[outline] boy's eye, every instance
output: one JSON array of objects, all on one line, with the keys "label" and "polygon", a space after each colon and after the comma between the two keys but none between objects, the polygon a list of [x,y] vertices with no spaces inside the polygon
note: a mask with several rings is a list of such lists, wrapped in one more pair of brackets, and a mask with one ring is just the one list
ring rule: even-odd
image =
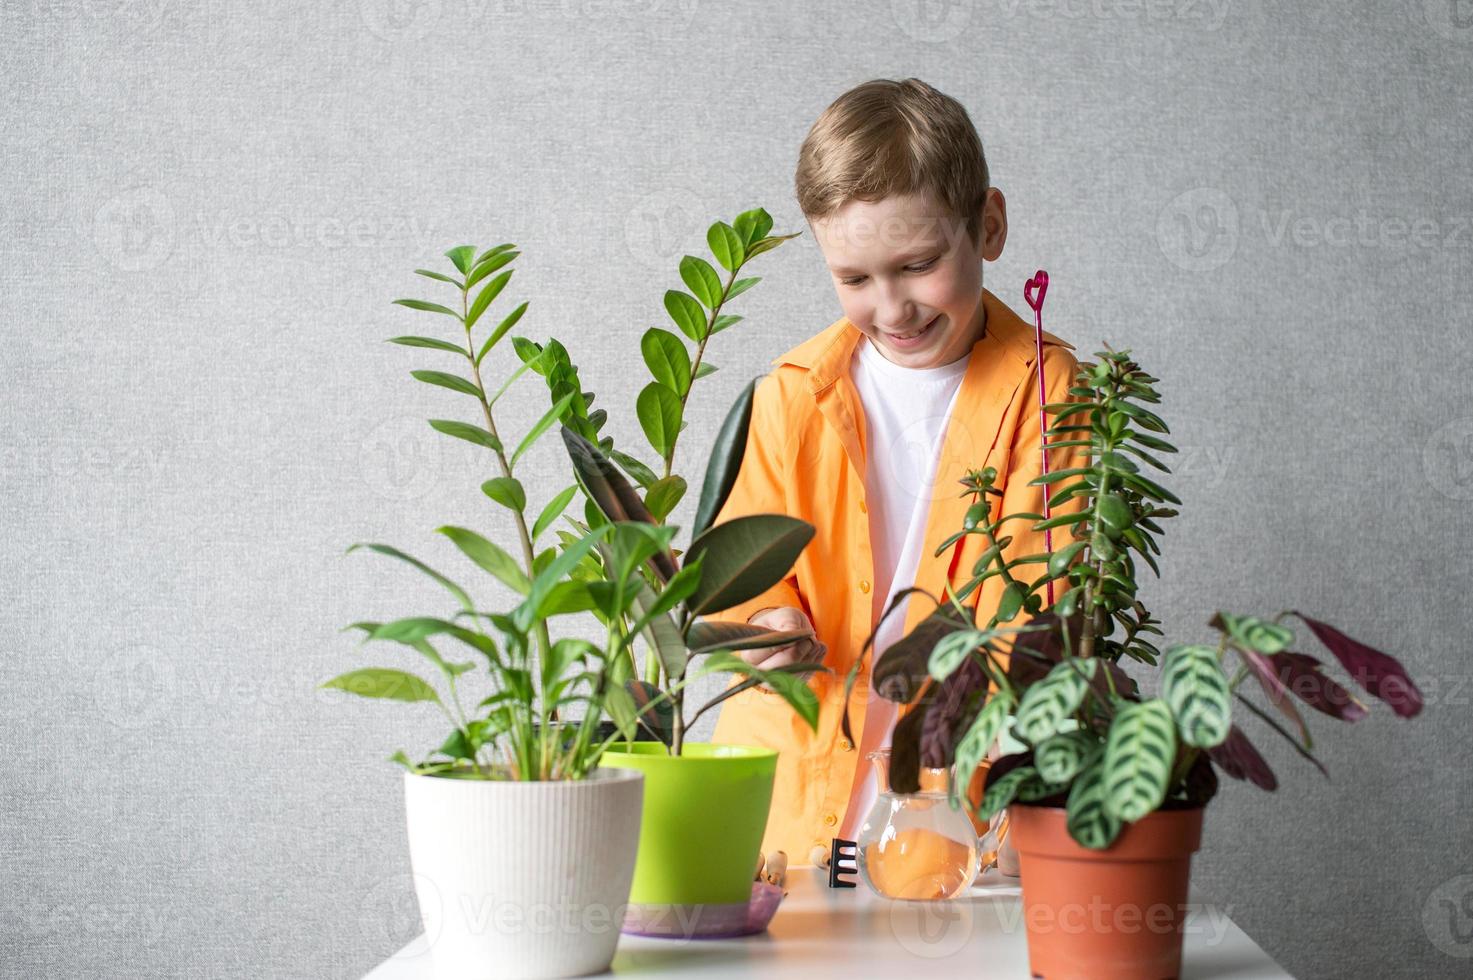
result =
[{"label": "boy's eye", "polygon": [[[928,270],[936,263],[937,259],[933,258],[924,262],[910,265],[905,267],[905,270],[911,272],[923,272]],[[867,277],[862,276],[841,279],[841,283],[848,286],[856,286],[863,282]]]}]

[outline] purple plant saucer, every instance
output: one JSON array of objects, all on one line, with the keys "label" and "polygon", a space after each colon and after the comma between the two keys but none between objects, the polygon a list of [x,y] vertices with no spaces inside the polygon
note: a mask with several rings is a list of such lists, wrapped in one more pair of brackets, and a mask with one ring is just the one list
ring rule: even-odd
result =
[{"label": "purple plant saucer", "polygon": [[629,904],[621,932],[628,935],[677,939],[713,939],[742,937],[765,931],[784,897],[781,887],[754,880],[749,903],[675,905],[671,904]]}]

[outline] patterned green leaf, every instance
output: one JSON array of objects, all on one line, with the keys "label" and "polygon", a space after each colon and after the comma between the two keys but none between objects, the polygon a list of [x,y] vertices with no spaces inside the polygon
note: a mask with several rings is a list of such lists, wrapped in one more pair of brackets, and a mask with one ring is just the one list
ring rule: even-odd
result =
[{"label": "patterned green leaf", "polygon": [[1066,805],[1066,826],[1072,838],[1082,846],[1096,850],[1107,848],[1119,834],[1122,823],[1105,807],[1104,768],[1102,757],[1097,756],[1095,760],[1084,768],[1075,780]]},{"label": "patterned green leaf", "polygon": [[1221,744],[1226,738],[1231,725],[1231,706],[1229,689],[1214,648],[1208,646],[1176,645],[1167,650],[1162,667],[1161,696],[1175,717],[1183,743],[1200,748],[1210,748]]},{"label": "patterned green leaf", "polygon": [[972,774],[978,767],[1006,723],[1009,710],[1013,703],[1012,695],[1000,689],[991,695],[957,744],[955,772],[957,777],[951,781],[951,795],[954,805],[959,805],[960,784],[970,784]]},{"label": "patterned green leaf", "polygon": [[1211,625],[1226,632],[1236,641],[1248,648],[1267,655],[1279,653],[1286,649],[1294,642],[1294,632],[1288,628],[1250,616],[1240,616],[1219,612],[1214,618]]},{"label": "patterned green leaf", "polygon": [[1077,710],[1087,692],[1088,681],[1093,678],[1097,664],[1095,659],[1069,658],[1055,666],[1043,680],[1030,686],[1025,693],[1019,706],[1014,732],[1018,738],[1035,745],[1055,734],[1063,721]]},{"label": "patterned green leaf", "polygon": [[1035,751],[1035,765],[1041,778],[1048,783],[1059,784],[1068,783],[1086,766],[1101,749],[1098,739],[1086,731],[1069,731],[1052,736],[1041,743]]},{"label": "patterned green leaf", "polygon": [[931,676],[938,681],[946,680],[962,663],[971,651],[977,648],[981,642],[992,634],[978,630],[964,629],[947,635],[936,643],[928,660],[928,670]]},{"label": "patterned green leaf", "polygon": [[1177,747],[1175,724],[1167,703],[1159,698],[1124,706],[1110,727],[1103,759],[1105,804],[1111,815],[1122,821],[1131,822],[1142,818],[1159,807],[1165,797]]},{"label": "patterned green leaf", "polygon": [[1028,780],[1036,777],[1036,770],[1031,766],[1018,766],[996,780],[990,780],[977,812],[979,820],[986,821],[1013,801],[1022,785]]}]

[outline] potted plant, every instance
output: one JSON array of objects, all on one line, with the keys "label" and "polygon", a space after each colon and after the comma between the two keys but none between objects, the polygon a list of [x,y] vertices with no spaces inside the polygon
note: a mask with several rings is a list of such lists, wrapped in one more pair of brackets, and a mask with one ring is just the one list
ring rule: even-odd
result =
[{"label": "potted plant", "polygon": [[[413,377],[475,401],[477,422],[432,418],[431,427],[491,454],[496,473],[481,489],[513,514],[520,559],[471,529],[449,525],[438,529],[471,561],[521,598],[508,612],[487,612],[458,581],[392,546],[374,543],[353,545],[406,562],[438,583],[453,600],[454,612],[350,625],[367,640],[393,642],[427,661],[443,681],[441,689],[412,671],[370,666],[341,674],[322,685],[364,697],[434,704],[451,724],[447,738],[417,763],[400,750],[390,758],[404,768],[406,818],[417,897],[439,977],[569,976],[601,971],[612,961],[627,901],[639,834],[643,781],[638,772],[596,766],[609,736],[599,736],[607,692],[617,687],[618,652],[578,638],[551,638],[548,621],[565,611],[549,601],[570,571],[602,542],[624,531],[617,523],[590,530],[560,548],[536,549],[576,493],[573,487],[556,494],[528,520],[528,494],[517,476],[517,463],[557,420],[556,405],[512,446],[497,426],[496,404],[529,365],[523,364],[493,392],[482,381],[484,362],[528,307],[522,302],[479,340],[475,329],[510,279],[517,252],[509,243],[481,252],[466,245],[448,251],[455,275],[416,269],[424,277],[449,284],[459,293],[456,308],[410,298],[396,303],[455,321],[452,341],[430,336],[400,336],[392,342],[459,358],[463,371],[415,370]],[[485,665],[484,684],[467,693],[479,662]],[[443,641],[472,657],[465,661],[436,646]],[[627,613],[633,595],[615,599],[612,608]],[[572,708],[582,708],[581,718],[566,718]]]},{"label": "potted plant", "polygon": [[[688,291],[667,290],[663,306],[680,334],[653,326],[641,338],[641,353],[652,378],[636,399],[637,417],[659,461],[655,468],[618,449],[600,431],[608,416],[593,410],[566,349],[556,343],[521,346],[522,357],[545,375],[577,479],[586,497],[585,522],[567,521],[583,536],[612,522],[621,527],[588,553],[559,597],[574,607],[591,609],[608,628],[609,648],[627,656],[622,687],[604,693],[613,718],[649,733],[650,741],[611,744],[602,763],[645,773],[645,809],[626,931],[655,935],[712,935],[742,932],[770,804],[777,753],[768,748],[692,743],[685,735],[702,716],[728,698],[761,682],[777,691],[811,728],[817,725],[818,699],[799,675],[827,668],[811,663],[759,671],[732,651],[790,644],[806,634],[702,619],[758,596],[786,575],[815,531],[810,524],[782,515],[750,515],[712,525],[736,479],[744,452],[756,381],[747,384],[725,419],[709,458],[688,545],[683,553],[672,546],[679,529],[664,522],[687,492],[687,481],[672,469],[692,385],[716,369],[705,358],[710,340],[742,319],[729,311],[730,301],[760,281],[742,274],[749,261],[795,236],[771,236],[772,219],[763,209],[754,209],[711,225],[706,238],[723,276],[704,258],[686,255],[678,268]],[[712,673],[739,673],[745,678],[687,714],[688,685]],[[618,602],[632,570],[638,573],[632,615]],[[634,638],[644,639],[644,663],[633,661]]]},{"label": "potted plant", "polygon": [[[1163,652],[1149,639],[1163,632],[1137,597],[1137,560],[1156,571],[1162,520],[1175,516],[1179,500],[1144,470],[1170,471],[1157,455],[1173,453],[1166,424],[1149,406],[1160,401],[1155,382],[1125,352],[1105,351],[1081,367],[1070,401],[1044,407],[1056,419],[1045,435],[1049,449],[1087,449],[1087,460],[1031,481],[1048,487],[1056,515],[990,513],[996,471],[973,471],[961,482],[974,503],[962,530],[941,548],[956,547],[975,534],[983,550],[966,582],[938,602],[936,612],[881,657],[874,667],[876,691],[909,707],[895,731],[895,780],[913,784],[919,764],[953,766],[949,797],[983,822],[1006,807],[1019,854],[1032,973],[1044,977],[1161,977],[1178,975],[1191,855],[1199,848],[1203,811],[1217,790],[1217,770],[1272,791],[1277,778],[1233,718],[1234,701],[1322,771],[1298,702],[1341,721],[1354,722],[1368,714],[1364,704],[1322,670],[1321,660],[1296,650],[1290,616],[1305,624],[1362,689],[1389,703],[1402,718],[1419,713],[1422,695],[1398,661],[1303,613],[1289,609],[1270,620],[1220,611],[1210,620],[1214,642],[1172,645]],[[1036,530],[1068,528],[1071,540],[1047,554],[1008,557],[1003,524],[1030,520]],[[1005,582],[998,610],[985,625],[972,622],[961,601],[995,575]],[[991,764],[979,805],[962,791],[1000,736],[1016,749]],[[1158,668],[1158,694],[1147,698],[1119,664],[1127,659]],[[1251,678],[1270,704],[1261,706],[1241,689]]]}]

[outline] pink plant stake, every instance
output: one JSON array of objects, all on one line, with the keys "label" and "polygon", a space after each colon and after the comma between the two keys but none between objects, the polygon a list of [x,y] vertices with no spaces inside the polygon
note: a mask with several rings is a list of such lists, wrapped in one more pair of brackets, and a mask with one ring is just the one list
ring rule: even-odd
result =
[{"label": "pink plant stake", "polygon": [[[1035,328],[1036,362],[1038,366],[1038,393],[1040,436],[1040,451],[1042,459],[1042,475],[1050,474],[1047,449],[1044,434],[1047,429],[1044,407],[1046,403],[1043,349],[1043,333],[1041,313],[1050,278],[1045,270],[1040,269],[1025,285],[1025,301],[1035,314]],[[1045,484],[1043,514],[1046,521],[1050,516],[1049,497],[1051,492]],[[1048,604],[1052,606],[1054,599],[1053,581],[1046,582]],[[1052,554],[1051,529],[1045,529],[1045,550]]]}]

